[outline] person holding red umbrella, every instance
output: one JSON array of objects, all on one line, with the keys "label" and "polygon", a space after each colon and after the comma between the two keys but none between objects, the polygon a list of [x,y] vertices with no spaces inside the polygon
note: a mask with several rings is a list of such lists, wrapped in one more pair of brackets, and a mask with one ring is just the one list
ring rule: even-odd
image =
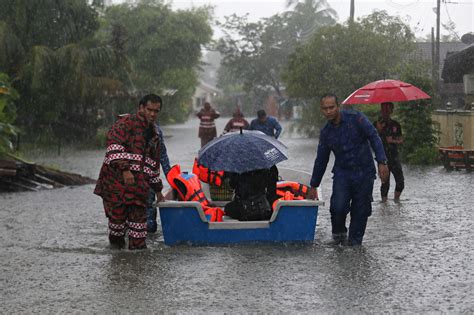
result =
[{"label": "person holding red umbrella", "polygon": [[[401,125],[396,121],[390,118],[393,111],[394,104],[391,102],[381,103],[381,115],[380,119],[374,122],[374,126],[375,126],[383,143],[388,163],[388,168],[395,178],[396,185],[394,193],[394,197],[395,201],[399,201],[402,192],[404,188],[404,177],[402,168],[398,154],[398,145],[403,144],[403,139]],[[390,175],[386,182],[382,183],[381,188],[381,197],[383,202],[387,201],[388,192],[390,187]]]},{"label": "person holding red umbrella", "polygon": [[[333,171],[333,190],[330,205],[331,222],[332,226],[333,245],[346,244],[353,246],[362,244],[367,222],[372,210],[371,206],[374,180],[377,176],[371,149],[375,152],[379,175],[383,183],[386,181],[389,173],[387,166],[387,161],[382,142],[375,128],[365,115],[357,111],[351,110],[341,110],[335,94],[326,94],[321,97],[320,110],[328,121],[321,131],[310,184],[311,188],[308,194],[308,199],[315,199],[317,195],[317,188],[320,184],[328,163],[331,151],[335,156]],[[346,217],[350,213],[349,235],[347,236]]]}]

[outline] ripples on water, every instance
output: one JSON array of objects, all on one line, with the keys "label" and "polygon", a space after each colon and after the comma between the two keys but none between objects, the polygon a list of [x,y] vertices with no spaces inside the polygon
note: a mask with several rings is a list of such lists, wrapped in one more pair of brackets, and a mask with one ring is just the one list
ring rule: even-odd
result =
[{"label": "ripples on water", "polygon": [[[327,204],[320,209],[315,245],[249,245],[210,247],[164,247],[161,232],[152,235],[148,241],[149,249],[142,252],[115,251],[108,249],[106,223],[100,199],[92,194],[93,185],[32,193],[0,194],[0,243],[2,247],[0,281],[2,292],[2,311],[6,313],[19,312],[128,312],[259,312],[384,312],[474,312],[473,238],[472,233],[473,175],[463,172],[447,172],[441,167],[417,168],[405,166],[406,188],[400,203],[381,203],[378,189],[380,182],[376,181],[372,216],[369,220],[364,246],[357,248],[332,247],[320,244],[330,238],[330,223]],[[197,121],[193,120],[186,125],[166,127],[167,145],[172,162],[189,166],[198,149]],[[35,160],[96,178],[103,156],[103,150],[97,151],[66,151],[62,157],[35,154]],[[315,155],[316,140],[284,135],[283,140],[290,148],[291,159],[280,165],[310,171]],[[331,192],[329,167],[323,182],[324,197],[328,200]],[[223,118],[217,126],[221,129],[226,122]]]}]

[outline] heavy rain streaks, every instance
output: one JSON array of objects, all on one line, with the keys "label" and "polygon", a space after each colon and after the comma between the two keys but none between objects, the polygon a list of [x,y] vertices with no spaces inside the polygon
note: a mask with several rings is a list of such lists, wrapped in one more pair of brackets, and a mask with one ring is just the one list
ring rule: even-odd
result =
[{"label": "heavy rain streaks", "polygon": [[[99,198],[92,196],[92,185],[30,193],[2,194],[0,212],[2,257],[1,264],[5,312],[53,312],[75,310],[82,312],[151,312],[161,310],[173,312],[246,312],[250,310],[261,312],[282,312],[314,310],[318,312],[381,312],[385,311],[408,312],[438,311],[470,312],[474,309],[471,297],[473,273],[471,257],[474,251],[471,234],[472,219],[470,215],[472,176],[462,172],[447,173],[442,167],[406,167],[408,187],[400,203],[381,203],[378,194],[374,192],[373,214],[370,218],[364,245],[359,248],[337,247],[323,245],[330,237],[330,225],[327,205],[320,209],[315,245],[255,245],[196,247],[188,246],[168,247],[163,244],[161,230],[149,237],[148,250],[140,253],[108,249],[106,222]],[[190,166],[199,146],[196,130],[199,121],[195,119],[184,125],[172,125],[164,128],[171,162]],[[80,151],[72,150],[59,157],[53,154],[37,156],[39,162],[45,161],[69,170],[92,176],[96,175],[102,159],[102,151]],[[286,132],[281,140],[289,146],[291,158],[280,165],[311,171],[317,141]],[[328,175],[323,182],[323,196],[327,201],[332,191]],[[217,129],[222,130],[224,121],[218,121]]]}]

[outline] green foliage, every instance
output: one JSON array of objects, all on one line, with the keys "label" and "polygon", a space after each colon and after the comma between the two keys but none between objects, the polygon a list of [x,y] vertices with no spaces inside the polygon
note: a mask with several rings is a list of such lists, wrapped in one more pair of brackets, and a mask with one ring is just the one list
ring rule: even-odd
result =
[{"label": "green foliage", "polygon": [[65,45],[77,42],[92,35],[98,28],[97,12],[88,4],[89,0],[37,0],[33,1],[25,0],[0,0],[0,20],[4,21],[10,28],[18,39],[25,51],[27,51],[34,46],[46,46],[52,49],[56,49]]},{"label": "green foliage", "polygon": [[0,14],[0,47],[7,47],[0,55],[0,69],[4,69],[12,77],[15,87],[23,97],[17,102],[18,116],[17,124],[24,130],[25,138],[39,138],[41,133],[69,139],[88,139],[95,133],[96,123],[95,114],[99,105],[107,102],[106,95],[124,93],[126,85],[127,61],[125,57],[111,48],[99,45],[91,37],[99,27],[98,14],[95,7],[101,1],[94,1],[94,6],[90,6],[88,0],[75,0],[55,1],[51,0],[23,1],[0,0],[0,5],[3,9]]},{"label": "green foliage", "polygon": [[306,1],[302,3],[295,3],[291,1],[287,4],[292,7],[290,11],[253,22],[248,22],[248,16],[240,16],[234,15],[226,17],[225,23],[220,24],[225,34],[216,47],[224,55],[223,66],[220,76],[230,79],[228,83],[233,86],[242,85],[244,91],[248,93],[252,92],[258,94],[271,88],[282,98],[282,84],[281,74],[289,55],[314,32],[323,25],[329,25],[335,23],[336,12],[330,8],[326,1]]},{"label": "green foliage", "polygon": [[167,121],[184,121],[188,110],[186,105],[197,84],[196,70],[199,65],[201,46],[210,41],[212,31],[209,25],[210,13],[207,9],[197,9],[173,12],[170,7],[157,0],[145,0],[106,9],[101,0],[38,0],[34,1],[18,0],[0,0],[0,70],[9,74],[15,87],[23,97],[15,102],[19,116],[16,122],[24,131],[23,139],[29,141],[43,141],[45,136],[52,142],[63,141],[89,141],[94,138],[97,128],[102,124],[109,124],[115,120],[115,114],[135,111],[138,97],[150,91],[164,94],[165,90],[178,90],[165,96],[165,107],[163,118]]},{"label": "green foliage", "polygon": [[[358,88],[370,82],[394,75],[414,46],[414,36],[408,25],[404,24],[398,17],[389,16],[385,11],[377,11],[351,24],[321,27],[306,44],[298,47],[290,57],[283,76],[290,96],[306,99],[319,99],[319,96],[329,91],[339,96],[341,100]],[[315,112],[319,111],[319,102],[312,102],[312,106],[305,112],[302,123],[308,125],[317,123]]]},{"label": "green foliage", "polygon": [[[184,121],[188,113],[187,105],[198,83],[198,77],[197,72],[201,57],[201,47],[211,42],[212,30],[210,26],[211,14],[210,9],[205,7],[188,10],[172,11],[169,5],[157,0],[141,0],[132,5],[127,3],[121,5],[109,7],[105,12],[102,31],[105,37],[116,46],[121,48],[130,59],[133,69],[132,78],[135,88],[140,94],[144,91],[165,95],[165,104],[164,109],[160,116],[160,121]],[[166,96],[166,92],[171,90],[176,92]]]},{"label": "green foliage", "polygon": [[[404,143],[401,147],[401,155],[405,162],[413,164],[432,164],[436,162],[437,154],[436,150],[438,135],[431,118],[432,112],[431,100],[421,100],[413,102],[400,103],[397,107],[397,115],[404,131]],[[404,68],[401,74],[401,79],[418,87],[430,95],[433,95],[431,80],[425,73],[428,73],[424,65],[412,65],[408,64]]]},{"label": "green foliage", "polygon": [[17,135],[18,129],[12,125],[13,122],[16,116],[14,102],[12,101],[18,98],[18,93],[12,87],[10,83],[9,77],[4,73],[0,73],[0,156],[8,152],[13,151],[13,146],[11,138]]},{"label": "green foliage", "polygon": [[108,128],[98,128],[94,140],[94,145],[99,148],[103,148],[106,146],[107,142],[107,138]]},{"label": "green foliage", "polygon": [[414,150],[406,155],[405,159],[408,163],[418,165],[429,165],[436,164],[438,161],[439,154],[437,149],[431,146],[423,145],[418,145]]}]

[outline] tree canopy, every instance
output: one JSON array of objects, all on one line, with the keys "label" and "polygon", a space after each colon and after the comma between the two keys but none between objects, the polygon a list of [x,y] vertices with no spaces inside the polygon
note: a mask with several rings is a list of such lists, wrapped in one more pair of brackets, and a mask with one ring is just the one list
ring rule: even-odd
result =
[{"label": "tree canopy", "polygon": [[258,90],[272,89],[281,97],[284,86],[281,76],[282,70],[287,63],[287,59],[297,46],[305,42],[321,26],[334,24],[337,16],[334,10],[330,8],[326,1],[307,0],[303,2],[295,1],[288,1],[289,11],[254,22],[248,22],[248,16],[240,16],[234,15],[226,17],[225,22],[220,24],[225,34],[216,47],[223,55],[223,69],[228,73],[222,77],[233,78],[237,84],[241,84],[246,92],[253,92],[258,94]]},{"label": "tree canopy", "polygon": [[[372,81],[398,76],[400,66],[405,63],[408,55],[414,47],[414,36],[408,25],[402,22],[399,17],[390,16],[384,11],[376,11],[370,15],[359,19],[356,23],[338,24],[331,26],[324,26],[317,30],[308,42],[296,48],[295,52],[290,56],[283,75],[285,81],[288,94],[292,97],[310,100],[319,100],[319,96],[327,92],[333,92],[342,99],[358,88]],[[303,118],[303,123],[306,127],[307,132],[316,129],[315,124],[319,118],[319,101],[314,101],[307,104],[312,104]]]},{"label": "tree canopy", "polygon": [[[109,7],[105,12],[103,30],[107,32],[110,39],[112,27],[123,30],[123,38],[121,46],[131,62],[133,69],[132,77],[136,91],[145,91],[161,93],[165,92],[165,103],[170,103],[174,106],[164,106],[164,112],[165,118],[181,121],[185,119],[187,112],[184,107],[191,97],[198,82],[198,72],[201,56],[201,48],[211,41],[212,31],[210,26],[211,12],[210,8],[204,7],[187,10],[172,11],[170,7],[161,1],[139,1],[134,5],[126,3],[121,5]],[[166,91],[172,91],[176,93],[167,95]]]},{"label": "tree canopy", "polygon": [[165,103],[163,121],[183,121],[188,110],[187,105],[197,83],[197,71],[200,64],[201,47],[211,40],[212,31],[210,27],[211,11],[207,8],[173,11],[161,0],[142,0],[111,7],[103,7],[101,0],[39,0],[35,1],[17,0],[0,0],[0,70],[10,76],[13,87],[17,89],[21,97],[15,101],[18,113],[16,122],[26,136],[36,137],[43,135],[49,139],[52,135],[73,140],[91,140],[100,124],[110,124],[116,114],[135,110],[138,96],[152,92],[164,95]]}]

